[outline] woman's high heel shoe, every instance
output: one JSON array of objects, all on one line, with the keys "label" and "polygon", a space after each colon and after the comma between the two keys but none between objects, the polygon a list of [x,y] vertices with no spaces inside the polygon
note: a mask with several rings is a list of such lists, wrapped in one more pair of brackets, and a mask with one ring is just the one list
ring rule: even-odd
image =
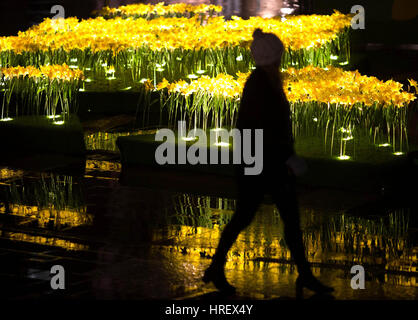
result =
[{"label": "woman's high heel shoe", "polygon": [[209,267],[205,272],[203,277],[202,280],[206,283],[212,282],[218,290],[222,292],[223,293],[230,295],[235,294],[236,290],[233,286],[229,284],[222,269],[218,270],[217,268]]},{"label": "woman's high heel shoe", "polygon": [[299,300],[303,298],[303,288],[306,288],[318,294],[324,295],[325,294],[329,294],[335,290],[331,287],[327,286],[324,285],[312,275],[308,275],[310,276],[299,276],[296,281],[296,296]]}]

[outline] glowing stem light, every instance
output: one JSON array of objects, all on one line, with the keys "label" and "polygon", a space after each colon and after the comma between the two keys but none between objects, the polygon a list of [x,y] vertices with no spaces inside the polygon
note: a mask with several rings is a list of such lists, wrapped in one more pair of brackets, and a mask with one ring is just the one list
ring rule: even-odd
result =
[{"label": "glowing stem light", "polygon": [[54,121],[53,124],[58,125],[62,125],[66,122],[62,121]]},{"label": "glowing stem light", "polygon": [[393,155],[398,156],[402,155],[405,153],[403,152],[396,152],[394,153],[393,154]]},{"label": "glowing stem light", "polygon": [[294,10],[293,8],[282,8],[279,10],[283,13],[281,14],[287,15],[291,14]]},{"label": "glowing stem light", "polygon": [[348,141],[353,139],[353,136],[349,136],[342,139],[344,141]]},{"label": "glowing stem light", "polygon": [[182,137],[182,140],[187,141],[193,141],[197,139],[197,137]]},{"label": "glowing stem light", "polygon": [[339,65],[343,65],[341,66],[345,65],[348,65],[349,63],[350,62],[347,61],[339,63]]},{"label": "glowing stem light", "polygon": [[218,142],[213,144],[218,147],[220,146],[221,147],[229,147],[230,144],[225,142]]},{"label": "glowing stem light", "polygon": [[105,78],[108,80],[114,80],[117,78],[113,76]]},{"label": "glowing stem light", "polygon": [[89,78],[85,79],[85,82],[92,82],[93,80]]},{"label": "glowing stem light", "polygon": [[133,88],[130,86],[122,89],[120,90],[122,91],[127,91]]},{"label": "glowing stem light", "polygon": [[338,56],[332,55],[330,57],[331,60],[338,60]]},{"label": "glowing stem light", "polygon": [[47,118],[50,119],[54,119],[59,118],[62,116],[60,115],[48,115]]},{"label": "glowing stem light", "polygon": [[14,119],[12,118],[6,117],[8,118],[4,118],[0,119],[0,121],[11,121]]},{"label": "glowing stem light", "polygon": [[76,69],[79,67],[76,65],[69,65],[68,67],[72,69]]},{"label": "glowing stem light", "polygon": [[388,143],[383,143],[385,144],[379,144],[378,147],[388,147],[392,145]]},{"label": "glowing stem light", "polygon": [[342,160],[348,160],[352,157],[346,155],[342,155],[342,156],[337,157],[337,159]]}]

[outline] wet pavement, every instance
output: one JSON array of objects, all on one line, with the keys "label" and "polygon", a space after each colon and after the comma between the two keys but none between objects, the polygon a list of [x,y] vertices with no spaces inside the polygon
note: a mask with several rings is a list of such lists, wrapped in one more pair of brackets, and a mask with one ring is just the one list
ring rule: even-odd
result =
[{"label": "wet pavement", "polygon": [[[235,200],[181,193],[154,188],[122,186],[119,181],[121,165],[116,154],[107,152],[91,152],[87,158],[84,175],[67,175],[1,167],[0,175],[0,296],[12,299],[40,298],[99,299],[172,299],[203,300],[218,297],[215,288],[202,282],[201,278],[213,255],[222,229],[231,217],[235,208]],[[359,209],[372,206],[380,200],[379,195],[343,190],[299,186],[302,226],[307,253],[315,275],[323,282],[335,288],[334,298],[340,300],[387,299],[414,300],[418,299],[417,268],[417,220],[415,210],[398,204],[384,210],[365,212]],[[226,277],[238,289],[237,294],[229,299],[244,300],[295,299],[295,282],[297,273],[283,238],[283,225],[275,207],[267,197],[252,224],[242,233],[229,253],[226,269]],[[366,273],[365,290],[353,290],[350,285],[353,275],[350,271],[353,265],[363,265]],[[51,290],[51,267],[60,264],[65,268],[65,290]],[[307,291],[306,298],[313,297]]]}]

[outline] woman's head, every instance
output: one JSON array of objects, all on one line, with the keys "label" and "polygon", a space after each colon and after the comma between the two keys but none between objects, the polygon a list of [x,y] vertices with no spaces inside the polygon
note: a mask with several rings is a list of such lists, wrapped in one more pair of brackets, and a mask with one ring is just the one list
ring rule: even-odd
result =
[{"label": "woman's head", "polygon": [[275,35],[271,33],[265,33],[260,29],[256,29],[253,34],[253,41],[250,48],[254,59],[257,66],[271,66],[269,65],[279,66],[284,50],[284,46],[281,40]]}]

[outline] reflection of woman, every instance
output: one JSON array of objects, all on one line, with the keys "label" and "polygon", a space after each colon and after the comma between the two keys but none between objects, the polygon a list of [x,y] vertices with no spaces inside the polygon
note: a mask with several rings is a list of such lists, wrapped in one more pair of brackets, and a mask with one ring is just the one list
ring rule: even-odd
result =
[{"label": "reflection of woman", "polygon": [[279,69],[281,58],[284,48],[282,42],[274,34],[264,33],[258,29],[253,34],[254,40],[250,48],[257,67],[251,74],[244,88],[237,124],[238,130],[263,128],[264,151],[263,156],[263,172],[256,176],[244,175],[243,168],[239,168],[238,181],[238,196],[237,209],[229,224],[224,229],[211,265],[206,271],[203,278],[203,282],[212,282],[219,290],[229,293],[235,292],[235,288],[227,282],[224,272],[224,267],[227,253],[242,230],[250,224],[265,193],[270,193],[280,212],[285,228],[285,239],[298,269],[297,289],[300,293],[304,286],[318,293],[327,293],[334,290],[322,284],[313,276],[306,258],[299,222],[299,209],[294,184],[294,175],[303,168],[303,161],[294,154],[289,104],[283,90]]}]

